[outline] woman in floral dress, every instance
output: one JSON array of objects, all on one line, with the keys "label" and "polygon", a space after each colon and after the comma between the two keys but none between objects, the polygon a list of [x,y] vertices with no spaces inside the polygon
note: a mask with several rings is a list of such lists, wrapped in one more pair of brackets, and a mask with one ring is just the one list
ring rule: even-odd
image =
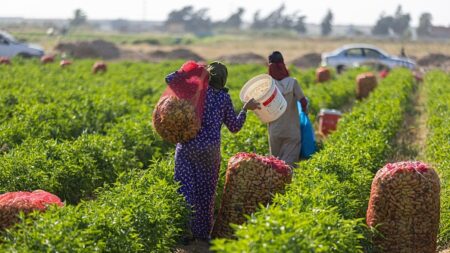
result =
[{"label": "woman in floral dress", "polygon": [[178,143],[176,147],[175,160],[175,180],[181,183],[180,193],[185,197],[187,203],[193,208],[193,215],[190,222],[190,226],[193,238],[201,240],[209,240],[213,222],[214,203],[219,171],[221,160],[221,128],[224,123],[230,131],[234,133],[238,132],[243,126],[246,119],[246,113],[247,109],[252,110],[258,108],[259,104],[254,100],[247,102],[237,116],[235,113],[231,99],[225,87],[228,73],[225,65],[219,62],[213,62],[207,67],[210,74],[209,86],[206,92],[205,104],[202,121],[202,125],[197,136],[193,139],[183,143]]}]

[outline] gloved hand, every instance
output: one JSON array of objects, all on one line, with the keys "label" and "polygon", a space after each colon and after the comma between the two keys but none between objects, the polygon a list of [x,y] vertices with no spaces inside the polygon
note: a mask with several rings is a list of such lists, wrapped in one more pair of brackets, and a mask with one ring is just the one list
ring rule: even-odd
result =
[{"label": "gloved hand", "polygon": [[256,100],[252,98],[253,99],[251,99],[247,102],[244,104],[243,109],[246,110],[250,110],[261,109],[260,105]]},{"label": "gloved hand", "polygon": [[308,99],[307,101],[306,97],[302,97],[304,98],[300,99],[301,107],[302,107],[302,111],[306,114],[308,114]]}]

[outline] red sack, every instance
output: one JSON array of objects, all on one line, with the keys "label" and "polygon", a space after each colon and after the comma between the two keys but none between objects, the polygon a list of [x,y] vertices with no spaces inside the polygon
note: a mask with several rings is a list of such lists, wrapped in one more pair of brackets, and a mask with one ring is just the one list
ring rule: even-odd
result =
[{"label": "red sack", "polygon": [[45,64],[54,62],[54,57],[56,56],[52,55],[45,55],[41,57],[41,63]]},{"label": "red sack", "polygon": [[379,72],[379,76],[384,79],[385,78],[388,76],[389,72],[389,70],[385,69],[383,69],[383,70]]},{"label": "red sack", "polygon": [[21,211],[27,214],[35,210],[45,211],[50,204],[55,204],[61,207],[64,205],[61,201],[59,197],[45,191],[39,190],[31,192],[10,192],[0,195],[0,229],[4,229],[9,227],[19,221],[18,215]]},{"label": "red sack", "polygon": [[356,95],[357,99],[362,99],[368,97],[371,92],[376,88],[377,84],[377,80],[374,74],[370,72],[366,72],[368,73],[363,73],[358,75],[356,78]]},{"label": "red sack", "polygon": [[329,69],[325,67],[320,67],[316,69],[316,81],[319,83],[326,82],[330,80],[331,78],[331,73]]},{"label": "red sack", "polygon": [[0,57],[0,65],[11,65],[11,62],[9,58],[7,57]]},{"label": "red sack", "polygon": [[169,83],[166,89],[159,100],[153,113],[153,125],[160,136],[165,140],[174,143],[184,142],[195,137],[200,129],[204,108],[205,99],[209,81],[209,74],[205,65],[200,64],[193,61],[188,61],[176,72],[176,76]]}]

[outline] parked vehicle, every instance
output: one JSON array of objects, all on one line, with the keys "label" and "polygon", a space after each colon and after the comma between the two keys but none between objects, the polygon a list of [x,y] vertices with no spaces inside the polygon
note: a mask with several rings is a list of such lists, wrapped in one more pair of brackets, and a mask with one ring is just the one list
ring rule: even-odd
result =
[{"label": "parked vehicle", "polygon": [[363,65],[374,65],[381,69],[382,68],[388,68],[403,67],[411,69],[415,69],[416,65],[415,61],[409,58],[405,57],[393,56],[374,46],[366,44],[349,44],[337,49],[332,52],[322,54],[322,66],[334,67],[339,72],[346,68],[356,67]]},{"label": "parked vehicle", "polygon": [[28,58],[31,57],[40,57],[44,55],[44,50],[40,46],[24,43],[18,41],[11,35],[4,31],[0,31],[0,57],[9,57],[20,56]]}]

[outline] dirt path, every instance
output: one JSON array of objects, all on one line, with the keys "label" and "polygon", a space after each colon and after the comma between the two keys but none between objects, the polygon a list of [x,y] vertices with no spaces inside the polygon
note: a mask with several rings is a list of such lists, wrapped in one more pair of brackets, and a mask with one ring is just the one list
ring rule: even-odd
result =
[{"label": "dirt path", "polygon": [[425,149],[428,132],[427,126],[427,122],[428,118],[425,108],[426,98],[426,94],[424,90],[423,83],[421,83],[419,87],[419,94],[418,101],[416,109],[418,110],[420,117],[416,120],[417,126],[417,131],[416,135],[417,139],[416,141],[418,146],[418,154],[417,159],[420,160],[424,160],[425,158]]},{"label": "dirt path", "polygon": [[173,253],[210,253],[213,252],[209,250],[209,245],[205,242],[198,241],[194,241],[188,245],[179,245],[174,249]]},{"label": "dirt path", "polygon": [[393,147],[394,149],[394,154],[388,160],[388,162],[394,162],[412,160],[424,160],[424,152],[427,133],[426,123],[427,117],[424,104],[425,102],[423,83],[419,83],[411,97],[411,105],[407,107],[404,121],[400,130],[397,134]]}]

